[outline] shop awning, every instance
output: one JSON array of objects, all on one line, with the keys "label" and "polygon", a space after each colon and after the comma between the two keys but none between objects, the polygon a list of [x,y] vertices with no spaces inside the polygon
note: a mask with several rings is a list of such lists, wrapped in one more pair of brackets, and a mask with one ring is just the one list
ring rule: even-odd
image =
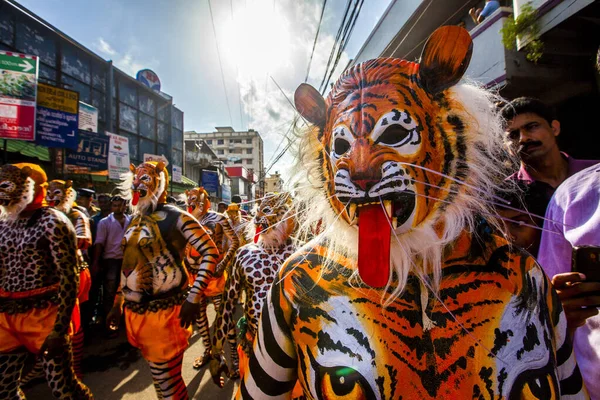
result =
[{"label": "shop awning", "polygon": [[18,140],[7,140],[7,152],[16,152],[28,157],[37,158],[42,161],[50,162],[50,157],[49,148],[37,145],[31,142]]}]

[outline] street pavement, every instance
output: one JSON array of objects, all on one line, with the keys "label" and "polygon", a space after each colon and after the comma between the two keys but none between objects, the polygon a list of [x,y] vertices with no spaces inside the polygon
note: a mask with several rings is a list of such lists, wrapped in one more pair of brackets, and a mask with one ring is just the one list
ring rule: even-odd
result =
[{"label": "street pavement", "polygon": [[[97,400],[111,400],[115,399],[134,400],[153,400],[157,398],[152,381],[149,367],[138,350],[128,344],[123,326],[119,336],[113,339],[106,339],[101,336],[95,337],[92,343],[85,346],[83,364],[84,382],[91,390]],[[189,399],[230,399],[234,398],[239,381],[226,380],[225,388],[220,389],[213,383],[207,365],[198,371],[192,368],[193,361],[204,353],[204,347],[198,331],[190,338],[190,346],[184,356],[182,375],[188,387]],[[49,400],[53,398],[45,380],[37,380],[23,389],[28,400]],[[215,313],[211,303],[208,307],[209,321],[214,321]],[[240,307],[238,306],[238,316]]]}]

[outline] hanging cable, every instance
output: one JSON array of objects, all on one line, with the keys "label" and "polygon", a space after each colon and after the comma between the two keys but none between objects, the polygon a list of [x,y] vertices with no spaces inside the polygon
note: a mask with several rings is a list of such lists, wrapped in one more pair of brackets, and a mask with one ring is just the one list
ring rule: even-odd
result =
[{"label": "hanging cable", "polygon": [[233,125],[231,112],[230,105],[227,93],[227,89],[226,87],[223,68],[221,60],[218,42],[214,21],[211,4],[211,0],[208,0],[208,2],[213,32],[215,37],[215,41],[221,74],[226,101],[231,125]]},{"label": "hanging cable", "polygon": [[306,75],[304,82],[306,83],[308,79],[312,61],[316,46],[319,35],[320,29],[322,22],[326,5],[328,0],[324,0],[318,25],[317,30],[313,44],[313,46],[309,60]]}]

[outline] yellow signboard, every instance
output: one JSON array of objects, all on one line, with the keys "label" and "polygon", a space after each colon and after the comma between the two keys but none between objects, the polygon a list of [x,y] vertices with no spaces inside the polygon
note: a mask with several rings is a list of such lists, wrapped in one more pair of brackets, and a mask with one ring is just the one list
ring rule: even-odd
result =
[{"label": "yellow signboard", "polygon": [[78,114],[78,93],[70,90],[58,88],[40,83],[38,83],[38,90],[37,105],[40,106],[73,114]]}]

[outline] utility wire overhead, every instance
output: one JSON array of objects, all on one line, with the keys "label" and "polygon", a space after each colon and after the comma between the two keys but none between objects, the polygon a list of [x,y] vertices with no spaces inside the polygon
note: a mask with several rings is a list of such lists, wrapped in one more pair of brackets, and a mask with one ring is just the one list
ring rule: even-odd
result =
[{"label": "utility wire overhead", "polygon": [[217,51],[218,58],[221,74],[223,85],[227,106],[230,120],[230,124],[233,125],[231,111],[225,81],[223,68],[221,60],[220,53],[216,31],[214,21],[211,4],[211,0],[208,0],[208,3],[211,20],[213,32],[214,34]]},{"label": "utility wire overhead", "polygon": [[306,76],[304,82],[306,83],[308,79],[312,61],[317,42],[323,18],[325,9],[328,0],[324,0],[318,25],[317,30],[313,44],[313,45],[307,68]]},{"label": "utility wire overhead", "polygon": [[326,67],[325,71],[326,71],[324,76],[319,87],[319,91],[323,94],[323,87],[326,77],[328,71],[334,56],[337,47],[339,43],[339,40],[342,34],[344,26],[346,25],[347,16],[351,6],[352,0],[348,0],[346,6],[343,18],[338,29]]}]

